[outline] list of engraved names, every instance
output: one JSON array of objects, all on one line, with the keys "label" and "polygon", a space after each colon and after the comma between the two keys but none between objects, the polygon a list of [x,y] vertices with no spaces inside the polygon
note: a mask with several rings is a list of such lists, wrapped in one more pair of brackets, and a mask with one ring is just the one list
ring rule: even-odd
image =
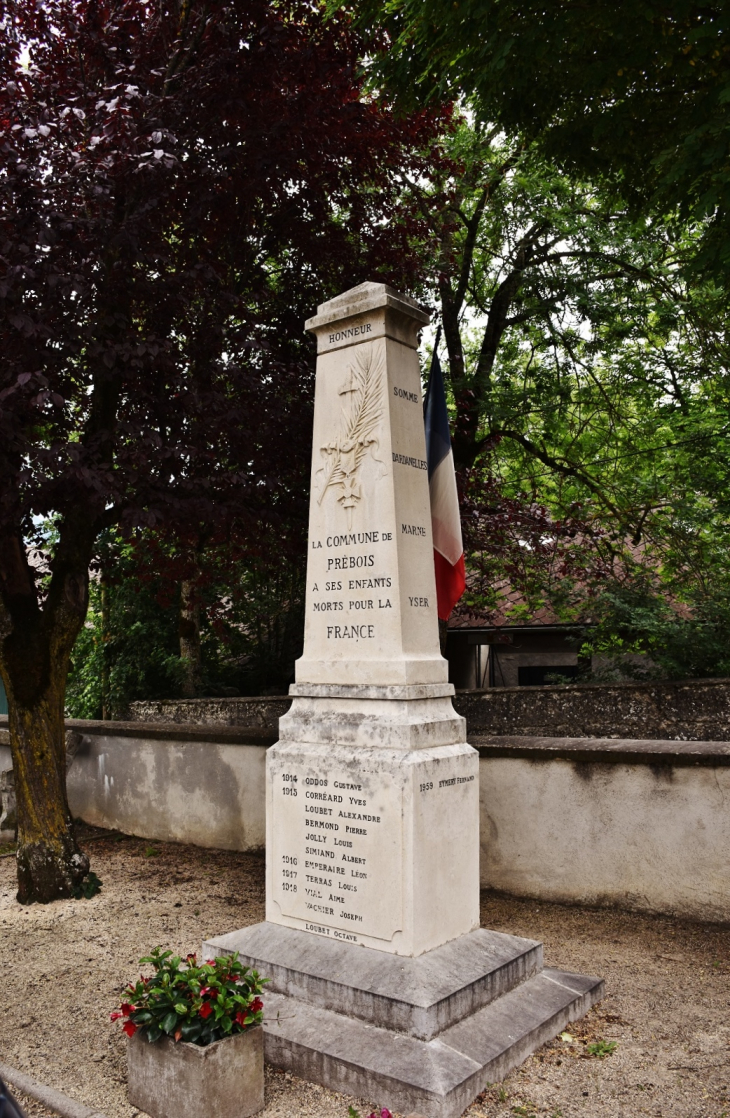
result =
[{"label": "list of engraved names", "polygon": [[362,771],[355,776],[347,772],[315,775],[309,765],[290,764],[272,776],[277,824],[275,836],[274,895],[282,914],[306,922],[306,929],[356,943],[362,935],[388,939],[400,928],[402,911],[400,881],[393,881],[393,890],[383,890],[382,879],[374,881],[376,868],[400,866],[402,814],[400,793],[387,773]]}]

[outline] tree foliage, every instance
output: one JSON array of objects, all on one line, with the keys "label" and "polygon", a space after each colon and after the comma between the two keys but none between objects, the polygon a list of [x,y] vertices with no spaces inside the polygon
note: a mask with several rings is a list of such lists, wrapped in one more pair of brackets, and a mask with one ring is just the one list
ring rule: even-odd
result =
[{"label": "tree foliage", "polygon": [[[249,541],[228,538],[193,555],[183,543],[147,530],[126,540],[106,534],[90,585],[90,600],[86,620],[74,645],[66,693],[66,712],[74,718],[128,718],[130,703],[139,700],[177,699],[189,695],[181,646],[181,588],[188,587],[198,615],[199,663],[195,694],[207,696],[256,695],[268,692],[284,693],[293,678],[293,666],[302,646],[305,560],[298,546],[277,548],[272,539],[269,554],[255,554]],[[285,527],[298,533],[297,522]]]},{"label": "tree foliage", "polygon": [[[0,338],[0,671],[6,688],[18,801],[20,899],[29,900],[68,894],[87,865],[72,837],[64,791],[63,703],[68,662],[87,609],[89,565],[99,533],[116,526],[125,534],[152,526],[188,538],[194,548],[230,533],[265,545],[302,497],[290,483],[308,454],[311,371],[300,338],[303,313],[320,295],[378,273],[403,285],[415,282],[409,220],[397,221],[402,168],[417,174],[434,125],[423,113],[401,122],[386,106],[363,96],[355,68],[365,45],[344,17],[327,23],[320,8],[304,2],[167,0],[151,6],[140,0],[0,0]],[[55,527],[50,549],[45,526]]]},{"label": "tree foliage", "polygon": [[730,255],[730,115],[730,15],[725,5],[697,0],[597,0],[588,7],[565,0],[546,4],[538,0],[373,0],[357,7],[364,22],[378,22],[387,30],[392,48],[376,59],[379,82],[384,78],[410,99],[468,98],[482,118],[539,141],[545,154],[583,176],[611,176],[624,194],[661,212],[680,212],[708,222],[704,229],[702,263],[710,263],[721,276]]},{"label": "tree foliage", "polygon": [[[432,177],[434,205],[429,184],[413,183],[414,200],[431,219],[440,243],[437,280],[453,401],[453,444],[462,486],[464,532],[472,576],[459,613],[484,617],[504,610],[500,597],[508,587],[522,591],[519,620],[546,604],[565,620],[601,621],[595,639],[604,650],[623,632],[623,652],[634,651],[643,625],[653,658],[676,675],[680,645],[687,647],[686,673],[710,670],[714,657],[700,653],[715,598],[720,617],[728,580],[730,462],[728,439],[727,314],[724,290],[711,279],[700,282],[690,266],[702,242],[703,228],[642,216],[593,184],[567,179],[538,148],[464,119],[446,140],[448,158]],[[661,653],[660,631],[676,652]],[[631,602],[642,612],[627,628]]]}]

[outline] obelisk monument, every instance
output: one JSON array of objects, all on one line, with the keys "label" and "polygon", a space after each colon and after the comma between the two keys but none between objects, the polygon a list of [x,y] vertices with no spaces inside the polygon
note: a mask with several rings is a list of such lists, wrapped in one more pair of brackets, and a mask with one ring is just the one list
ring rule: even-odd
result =
[{"label": "obelisk monument", "polygon": [[453,709],[446,661],[440,655],[418,340],[428,317],[414,301],[378,283],[365,283],[322,305],[305,326],[316,336],[318,346],[310,499],[304,652],[296,666],[292,708],[280,721],[280,739],[267,755],[266,923],[219,937],[203,946],[206,955],[234,950],[272,980],[266,1004],[266,1059],[336,1089],[377,1098],[395,1110],[418,1110],[429,1118],[455,1118],[488,1081],[496,1079],[588,1007],[601,991],[599,980],[543,971],[541,943],[479,929],[479,755],[466,741],[466,723]]},{"label": "obelisk monument", "polygon": [[[465,741],[465,721],[454,713],[446,663],[440,653],[417,336],[427,317],[415,303],[378,285],[366,284],[324,306],[306,325],[319,340],[311,482],[304,652],[297,664],[292,709],[280,722],[280,743],[269,753],[267,791],[267,920],[411,957],[478,927],[478,755]],[[298,877],[291,877],[291,858],[297,858]]]}]

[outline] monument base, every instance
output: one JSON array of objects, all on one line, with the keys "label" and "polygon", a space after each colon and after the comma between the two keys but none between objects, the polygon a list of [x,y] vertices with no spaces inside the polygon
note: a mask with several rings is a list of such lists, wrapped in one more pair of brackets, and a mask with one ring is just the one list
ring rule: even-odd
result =
[{"label": "monument base", "polygon": [[237,951],[241,960],[270,979],[265,999],[264,1048],[266,1061],[305,1079],[343,1093],[370,1099],[404,1113],[416,1111],[428,1118],[457,1118],[488,1084],[499,1080],[568,1024],[584,1015],[603,995],[603,980],[543,967],[542,943],[479,928],[417,957],[402,957],[266,922],[211,939],[202,945],[205,959]]}]

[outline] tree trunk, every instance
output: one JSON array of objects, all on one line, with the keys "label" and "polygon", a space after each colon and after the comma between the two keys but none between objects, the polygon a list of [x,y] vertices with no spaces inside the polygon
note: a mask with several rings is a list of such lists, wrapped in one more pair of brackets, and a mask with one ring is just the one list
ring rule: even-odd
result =
[{"label": "tree trunk", "polygon": [[183,696],[188,697],[196,697],[200,692],[202,680],[202,666],[200,632],[200,607],[197,595],[197,586],[195,580],[184,580],[181,584],[179,629],[180,653],[183,666]]},{"label": "tree trunk", "polygon": [[24,705],[13,680],[9,678],[9,726],[17,807],[18,841],[17,859],[18,887],[17,899],[21,904],[46,903],[58,898],[71,896],[89,869],[89,860],[77,847],[67,800],[64,715],[66,664],[52,672],[42,694],[30,705]]},{"label": "tree trunk", "polygon": [[64,714],[65,689],[71,651],[88,607],[88,566],[93,536],[86,532],[72,547],[68,545],[69,528],[62,524],[59,546],[43,609],[39,605],[34,573],[29,564],[20,531],[0,537],[0,664],[8,700],[8,718],[17,808],[18,840],[17,856],[18,900],[21,904],[44,903],[72,895],[90,868],[88,858],[77,848],[67,801]]}]

